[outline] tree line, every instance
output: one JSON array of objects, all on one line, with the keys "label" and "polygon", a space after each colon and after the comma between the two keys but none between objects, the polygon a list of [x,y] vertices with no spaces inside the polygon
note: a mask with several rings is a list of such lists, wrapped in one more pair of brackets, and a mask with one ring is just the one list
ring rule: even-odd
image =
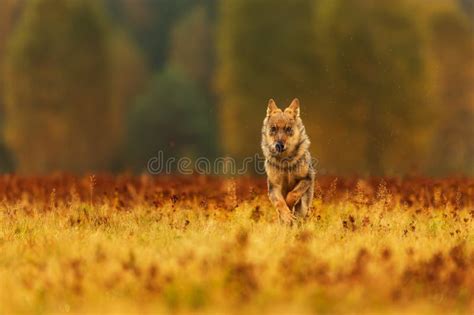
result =
[{"label": "tree line", "polygon": [[472,7],[465,1],[426,1],[318,0],[272,1],[271,6],[264,0],[230,0],[220,5],[217,46],[218,56],[217,77],[223,147],[229,154],[242,157],[258,150],[259,140],[256,136],[259,132],[266,99],[271,95],[286,106],[293,97],[299,97],[302,102],[306,127],[312,141],[313,155],[319,159],[319,168],[332,173],[397,174],[419,173],[438,174],[474,173],[474,45]]},{"label": "tree line", "polygon": [[312,142],[313,155],[319,159],[320,167],[330,173],[399,174],[418,172],[432,174],[474,174],[474,34],[472,1],[372,0],[230,0],[226,1],[204,0],[119,0],[4,0],[0,4],[0,171],[16,171],[26,173],[46,172],[60,169],[79,172],[94,170],[144,170],[148,159],[161,149],[169,156],[208,156],[227,155],[241,159],[259,152],[259,136],[267,99],[273,96],[282,106],[296,96],[301,99],[304,119]]}]

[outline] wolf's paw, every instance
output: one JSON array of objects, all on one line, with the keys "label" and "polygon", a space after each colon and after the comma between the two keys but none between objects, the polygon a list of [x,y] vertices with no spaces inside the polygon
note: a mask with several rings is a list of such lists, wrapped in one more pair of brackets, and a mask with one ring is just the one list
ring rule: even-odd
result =
[{"label": "wolf's paw", "polygon": [[280,211],[280,218],[281,222],[285,224],[289,224],[293,223],[297,219],[295,215],[288,209],[283,210],[285,211]]}]

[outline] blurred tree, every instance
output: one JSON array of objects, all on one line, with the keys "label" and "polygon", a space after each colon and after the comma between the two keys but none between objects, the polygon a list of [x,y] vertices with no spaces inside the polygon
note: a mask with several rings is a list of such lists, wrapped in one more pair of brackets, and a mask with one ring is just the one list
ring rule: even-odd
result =
[{"label": "blurred tree", "polygon": [[308,130],[313,134],[316,127],[312,120],[317,117],[317,105],[319,101],[321,83],[320,79],[321,71],[315,51],[316,47],[313,19],[314,0],[275,0],[270,2],[265,0],[229,0],[219,2],[217,36],[217,76],[216,81],[220,103],[219,107],[220,139],[225,153],[241,159],[247,156],[253,156],[260,151],[260,129],[266,110],[267,101],[271,97],[276,98],[280,106],[287,106],[293,97],[301,98],[304,113],[311,112],[311,116],[307,115]]},{"label": "blurred tree", "polygon": [[[12,37],[6,63],[6,136],[8,144],[15,154],[20,172],[39,172],[59,169],[64,170],[80,171],[106,168],[110,159],[114,156],[120,141],[117,130],[121,127],[122,114],[119,99],[127,96],[128,92],[112,90],[124,86],[119,79],[113,78],[119,72],[113,67],[125,65],[110,47],[117,47],[119,41],[109,29],[101,7],[96,1],[90,0],[65,1],[59,0],[32,0],[27,3],[24,13],[16,31]],[[121,50],[126,50],[122,44]]]},{"label": "blurred tree", "polygon": [[474,30],[470,25],[470,19],[456,8],[447,8],[432,15],[430,24],[432,49],[436,62],[436,77],[439,106],[438,129],[433,146],[432,162],[435,173],[444,175],[453,173],[474,175],[474,59]]},{"label": "blurred tree", "polygon": [[4,141],[4,89],[3,91],[4,84],[3,79],[5,51],[6,49],[8,39],[12,31],[24,4],[24,0],[4,0],[0,2],[0,172],[10,171],[13,167],[13,162],[11,156],[6,147]]},{"label": "blurred tree", "polygon": [[169,49],[169,40],[172,27],[175,21],[179,20],[182,15],[187,13],[189,9],[199,1],[193,0],[105,0],[115,19],[124,27],[129,30],[131,34],[146,55],[149,64],[153,70],[161,70],[166,64],[166,59]]},{"label": "blurred tree", "polygon": [[110,60],[110,78],[111,82],[110,94],[112,107],[109,118],[110,130],[113,139],[120,139],[120,147],[115,157],[109,161],[109,167],[113,170],[120,170],[128,167],[125,155],[122,150],[126,149],[127,143],[126,138],[127,126],[126,115],[135,102],[137,96],[143,92],[145,84],[150,76],[141,51],[136,48],[125,33],[120,31],[116,31],[110,40],[109,50]]},{"label": "blurred tree", "polygon": [[213,33],[214,25],[214,21],[212,17],[212,1],[200,1],[196,6],[175,23],[172,32],[168,64],[170,68],[181,73],[193,82],[193,85],[199,89],[199,95],[203,98],[201,102],[208,104],[206,107],[205,119],[207,120],[206,129],[213,132],[208,133],[207,145],[199,147],[205,151],[197,152],[203,155],[215,154],[218,150],[217,147],[216,136],[217,124],[216,124],[215,95],[213,91],[211,80],[214,68],[215,46]]},{"label": "blurred tree", "polygon": [[276,97],[280,106],[286,106],[291,98],[297,96],[302,100],[306,126],[313,143],[314,156],[320,159],[320,167],[333,172],[367,172],[373,174],[388,172],[407,172],[412,166],[409,161],[423,162],[431,129],[425,126],[430,116],[422,117],[421,112],[426,113],[427,85],[423,52],[423,37],[414,15],[404,1],[373,1],[367,0],[273,1],[270,6],[267,1],[221,1],[217,44],[218,54],[217,82],[220,100],[220,112],[221,134],[225,152],[235,157],[242,157],[259,153],[259,131],[265,110],[266,99]]},{"label": "blurred tree", "polygon": [[[325,125],[322,121],[325,130],[334,130],[330,125],[337,121],[336,126],[347,132],[339,132],[354,145],[347,146],[343,141],[336,141],[335,145],[323,149],[330,151],[331,161],[336,161],[337,168],[347,171],[367,170],[370,174],[395,173],[404,173],[415,167],[411,163],[416,160],[421,164],[426,153],[429,139],[427,124],[429,118],[426,98],[427,84],[423,52],[423,36],[418,26],[415,13],[404,1],[340,0],[321,0],[317,8],[316,24],[319,42],[318,51],[327,66],[330,95],[333,102],[323,112],[325,117],[330,117]],[[360,159],[350,165],[337,165],[337,162],[345,162],[338,156],[349,148],[356,151]]]},{"label": "blurred tree", "polygon": [[[17,18],[23,4],[23,0],[5,0],[0,2],[0,73],[3,73],[3,66],[5,54],[8,38],[12,31]],[[3,115],[1,115],[3,108],[3,77],[0,77],[0,120]]]},{"label": "blurred tree", "polygon": [[178,68],[205,91],[210,91],[210,80],[212,72],[213,49],[212,26],[207,8],[203,5],[197,5],[194,9],[177,22],[172,31],[171,38],[171,48],[169,56],[169,64],[174,68]]},{"label": "blurred tree", "polygon": [[137,104],[131,110],[129,117],[129,143],[127,151],[131,164],[138,170],[143,170],[147,165],[147,161],[152,157],[156,157],[159,151],[163,151],[166,157],[194,157],[198,154],[209,156],[215,155],[214,146],[212,125],[209,118],[210,105],[195,84],[176,69],[167,68],[163,73],[159,74],[153,79],[145,93],[137,99]]},{"label": "blurred tree", "polygon": [[474,28],[474,0],[458,0],[460,6],[465,13],[467,18],[466,22],[467,22],[470,24],[471,28]]}]

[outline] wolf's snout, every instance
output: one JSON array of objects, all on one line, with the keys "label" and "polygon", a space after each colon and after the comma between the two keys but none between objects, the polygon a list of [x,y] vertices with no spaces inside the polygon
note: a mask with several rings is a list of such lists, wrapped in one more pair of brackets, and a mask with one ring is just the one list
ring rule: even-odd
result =
[{"label": "wolf's snout", "polygon": [[275,147],[276,151],[280,153],[284,151],[284,143],[280,141],[278,141],[275,145]]}]

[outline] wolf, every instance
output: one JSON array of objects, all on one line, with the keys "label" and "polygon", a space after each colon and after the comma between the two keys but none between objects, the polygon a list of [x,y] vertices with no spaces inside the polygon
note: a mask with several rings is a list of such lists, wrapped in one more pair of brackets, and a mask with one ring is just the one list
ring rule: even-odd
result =
[{"label": "wolf", "polygon": [[269,199],[277,211],[280,222],[289,223],[306,216],[312,204],[314,189],[315,172],[309,150],[310,142],[300,116],[300,105],[299,100],[295,98],[285,110],[281,110],[271,98],[268,103],[266,116],[263,122],[261,146],[265,160],[265,168],[267,179]]}]

